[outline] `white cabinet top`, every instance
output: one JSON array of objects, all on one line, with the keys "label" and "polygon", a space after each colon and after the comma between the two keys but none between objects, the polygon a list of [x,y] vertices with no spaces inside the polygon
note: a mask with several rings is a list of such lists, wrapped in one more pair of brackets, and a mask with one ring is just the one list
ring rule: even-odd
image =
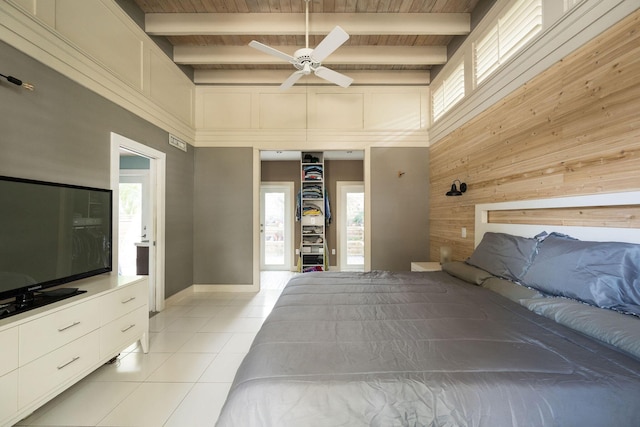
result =
[{"label": "white cabinet top", "polygon": [[67,308],[79,303],[95,297],[106,292],[110,292],[129,285],[142,281],[147,280],[147,276],[119,276],[113,272],[99,275],[60,285],[61,288],[68,287],[78,288],[87,292],[68,298],[12,316],[0,319],[0,331],[28,322],[62,309]]}]

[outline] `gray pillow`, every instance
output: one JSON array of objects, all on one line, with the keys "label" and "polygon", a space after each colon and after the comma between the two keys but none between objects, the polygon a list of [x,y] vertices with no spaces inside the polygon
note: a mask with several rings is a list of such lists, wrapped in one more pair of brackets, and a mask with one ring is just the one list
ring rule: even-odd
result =
[{"label": "gray pillow", "polygon": [[489,289],[515,302],[519,302],[524,299],[540,298],[544,296],[539,292],[533,289],[531,289],[511,281],[495,277],[491,277],[482,283],[482,287]]},{"label": "gray pillow", "polygon": [[455,261],[446,263],[441,266],[443,270],[453,276],[473,284],[480,285],[487,279],[493,276],[486,271],[475,267],[460,261]]},{"label": "gray pillow", "polygon": [[530,310],[587,335],[612,345],[640,358],[640,318],[631,315],[619,313],[613,311],[586,305],[577,301],[560,298],[536,298],[538,299],[522,300],[521,303]]},{"label": "gray pillow", "polygon": [[493,275],[515,281],[520,281],[529,267],[536,252],[536,249],[539,241],[533,238],[528,238],[501,233],[487,232],[484,235],[482,240],[473,253],[466,261],[469,264],[487,271]]},{"label": "gray pillow", "polygon": [[640,315],[640,245],[620,242],[598,242],[580,241],[566,236],[551,234],[538,245],[538,253],[523,278],[524,284],[548,294],[568,297],[600,307]]}]

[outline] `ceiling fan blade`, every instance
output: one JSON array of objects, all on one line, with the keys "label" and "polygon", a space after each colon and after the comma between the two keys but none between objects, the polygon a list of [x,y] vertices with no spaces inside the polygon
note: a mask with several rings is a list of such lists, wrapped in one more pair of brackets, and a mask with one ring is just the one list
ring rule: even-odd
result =
[{"label": "ceiling fan blade", "polygon": [[349,39],[349,34],[344,31],[340,26],[336,26],[320,43],[313,51],[311,55],[314,60],[318,62],[321,62],[332,53],[339,47],[347,40]]},{"label": "ceiling fan blade", "polygon": [[296,61],[294,57],[287,54],[271,47],[263,44],[254,40],[249,43],[249,46],[256,49],[273,56],[277,57],[286,61],[295,65]]},{"label": "ceiling fan blade", "polygon": [[315,74],[319,77],[342,87],[345,88],[351,85],[354,79],[345,75],[332,70],[323,66],[321,66],[315,69]]},{"label": "ceiling fan blade", "polygon": [[289,76],[280,86],[280,90],[284,90],[288,89],[294,85],[301,77],[305,75],[304,71],[298,70],[300,71],[296,71]]}]

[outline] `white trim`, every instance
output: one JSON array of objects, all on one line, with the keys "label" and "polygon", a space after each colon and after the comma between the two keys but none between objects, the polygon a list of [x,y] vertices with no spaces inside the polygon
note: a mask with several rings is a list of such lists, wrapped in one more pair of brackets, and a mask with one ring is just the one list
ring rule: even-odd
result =
[{"label": "white trim", "polygon": [[[253,281],[248,290],[243,288],[239,291],[259,292],[261,287],[260,276],[260,209],[259,210],[260,196],[261,168],[260,150],[254,147],[253,150],[253,201],[253,254],[252,252],[253,261],[252,265],[253,269]],[[245,285],[219,285],[223,288],[220,289],[231,286],[234,289],[228,291],[236,292],[236,286],[247,286]]]},{"label": "white trim", "polygon": [[[120,146],[151,159],[150,178],[150,187],[156,191],[152,196],[154,206],[151,210],[155,212],[156,228],[155,232],[156,246],[150,245],[150,273],[153,273],[155,282],[155,310],[160,311],[164,309],[165,299],[165,220],[166,190],[166,154],[113,132],[111,132],[111,188],[114,193],[113,213],[114,219],[118,218],[119,208],[118,194],[120,170],[119,166]],[[117,267],[118,253],[118,241],[114,238],[113,249],[113,255]],[[115,220],[113,224],[114,236],[118,236],[118,224]],[[152,255],[155,248],[155,256]]]},{"label": "white trim", "polygon": [[194,294],[195,293],[215,292],[213,293],[221,292],[259,292],[258,287],[252,284],[195,284],[192,285]]},{"label": "white trim", "polygon": [[194,290],[194,286],[192,285],[176,293],[165,299],[165,306],[168,306],[179,303],[180,301],[193,295],[195,291]]},{"label": "white trim", "polygon": [[[429,134],[426,129],[406,130],[355,130],[287,129],[253,129],[198,129],[194,147],[244,147],[251,146],[261,150],[299,150],[303,145],[306,151],[358,150],[373,146],[386,147],[390,145],[400,147],[427,147],[429,143]],[[430,103],[428,95],[425,102]],[[424,120],[430,120],[426,116]],[[425,114],[429,111],[425,109]]]},{"label": "white trim", "polygon": [[492,211],[524,209],[528,210],[554,208],[604,206],[640,205],[640,191],[629,192],[611,193],[555,198],[480,204],[475,206],[475,247],[479,244],[485,232],[499,232],[528,237],[532,237],[543,231],[550,232],[554,231],[570,235],[581,240],[602,241],[615,241],[635,243],[640,243],[640,229],[634,228],[593,227],[581,226],[557,226],[541,225],[488,223],[488,212]]}]

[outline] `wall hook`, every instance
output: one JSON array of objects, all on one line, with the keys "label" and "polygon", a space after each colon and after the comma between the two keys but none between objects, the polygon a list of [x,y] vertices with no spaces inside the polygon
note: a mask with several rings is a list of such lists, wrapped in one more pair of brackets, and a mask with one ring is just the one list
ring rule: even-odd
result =
[{"label": "wall hook", "polygon": [[406,172],[400,171],[398,171],[398,178],[402,177],[405,173]]}]

